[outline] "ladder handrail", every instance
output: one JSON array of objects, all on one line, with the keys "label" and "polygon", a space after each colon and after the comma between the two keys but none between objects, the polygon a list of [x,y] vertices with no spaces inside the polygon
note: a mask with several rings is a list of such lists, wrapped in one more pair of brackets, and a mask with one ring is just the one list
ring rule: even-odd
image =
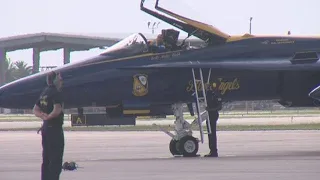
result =
[{"label": "ladder handrail", "polygon": [[[203,79],[202,69],[200,67],[199,71],[200,69],[200,75],[202,87],[202,90],[204,98],[205,107],[207,108],[207,104],[206,93],[205,85]],[[208,128],[208,133],[211,134],[211,126],[209,125]],[[208,114],[208,119],[207,117],[208,124],[211,124],[210,123],[209,112]],[[208,81],[209,79],[210,75],[209,77],[208,75]]]},{"label": "ladder handrail", "polygon": [[[196,105],[198,118],[197,118],[200,131],[201,141],[203,144],[203,136],[204,136],[202,124],[202,117],[200,109],[200,100],[202,100],[203,98],[205,105],[205,110],[206,112],[207,105],[206,90],[204,82],[202,68],[199,68],[200,78],[200,80],[197,80],[195,75],[195,71],[193,67],[192,69],[192,72],[194,85],[195,91],[193,94],[194,95],[195,93],[196,97]],[[202,89],[202,93],[203,97],[199,97],[197,82],[200,81],[201,83]],[[211,130],[209,113],[207,113],[207,117],[206,119],[209,125],[208,128],[208,133],[211,134]],[[207,84],[209,83],[211,74],[211,67],[208,73]]]},{"label": "ladder handrail", "polygon": [[200,111],[200,106],[198,94],[197,87],[197,82],[195,78],[194,68],[192,68],[193,78],[194,85],[196,97],[197,103],[196,108],[197,106],[198,122],[198,123],[200,131],[201,143],[205,142],[204,141],[203,134],[202,124],[201,126],[202,122],[202,119],[200,115],[199,117]]}]

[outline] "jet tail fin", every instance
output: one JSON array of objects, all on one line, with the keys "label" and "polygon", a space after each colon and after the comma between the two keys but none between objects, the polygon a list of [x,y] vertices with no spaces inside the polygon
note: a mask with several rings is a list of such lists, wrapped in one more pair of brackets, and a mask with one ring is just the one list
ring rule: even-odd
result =
[{"label": "jet tail fin", "polygon": [[211,35],[210,39],[209,39],[213,44],[214,42],[215,41],[227,41],[227,39],[231,36],[227,34],[210,25],[197,21],[190,19],[172,12],[160,7],[159,6],[159,0],[156,1],[155,9],[159,10],[159,11],[164,13],[175,18],[188,24],[203,32],[208,33]]}]

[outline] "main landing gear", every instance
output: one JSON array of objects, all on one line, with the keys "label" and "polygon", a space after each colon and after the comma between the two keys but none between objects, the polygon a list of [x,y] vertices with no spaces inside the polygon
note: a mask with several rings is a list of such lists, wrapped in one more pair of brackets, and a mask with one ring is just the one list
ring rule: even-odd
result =
[{"label": "main landing gear", "polygon": [[[204,103],[205,107],[207,106],[206,94],[205,90],[205,86],[203,82],[202,71],[203,70],[199,69],[201,79],[197,80],[195,77],[194,69],[192,69],[194,85],[195,89],[195,93],[197,112],[198,116],[191,124],[184,119],[183,114],[183,103],[177,103],[172,105],[173,113],[176,119],[174,123],[175,125],[175,135],[165,129],[159,128],[164,132],[172,138],[169,144],[169,149],[172,155],[175,156],[193,157],[197,156],[197,154],[199,147],[199,142],[203,143],[204,135],[202,125],[202,121],[206,120],[210,123],[208,112],[206,110],[201,113],[200,107],[200,103]],[[201,139],[196,138],[193,136],[192,129],[193,125],[199,125]],[[197,81],[200,81],[202,86],[202,92],[198,92]],[[208,133],[211,134],[211,129],[209,125]],[[208,77],[208,82],[210,77],[211,69],[210,69]],[[202,97],[199,96],[202,95]]]}]

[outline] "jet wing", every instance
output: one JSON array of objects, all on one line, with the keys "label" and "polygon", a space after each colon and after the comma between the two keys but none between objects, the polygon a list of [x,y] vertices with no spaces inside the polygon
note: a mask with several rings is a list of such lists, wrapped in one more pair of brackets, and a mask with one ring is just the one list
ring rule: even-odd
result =
[{"label": "jet wing", "polygon": [[123,67],[123,69],[138,69],[142,70],[153,69],[157,69],[161,70],[168,69],[166,70],[173,69],[180,69],[203,68],[210,68],[214,71],[243,71],[241,72],[254,71],[258,72],[265,71],[311,71],[320,70],[320,63],[314,62],[292,63],[289,58],[270,59],[264,58],[266,59],[257,59],[253,60],[243,59],[235,59],[214,61],[210,62],[206,61],[197,61],[175,62],[166,62],[134,67],[135,66],[127,67]]}]

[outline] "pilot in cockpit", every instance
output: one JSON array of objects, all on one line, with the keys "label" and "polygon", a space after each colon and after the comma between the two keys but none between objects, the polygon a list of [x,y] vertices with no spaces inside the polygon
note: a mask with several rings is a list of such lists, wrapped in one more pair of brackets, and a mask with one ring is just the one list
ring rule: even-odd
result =
[{"label": "pilot in cockpit", "polygon": [[166,46],[165,48],[163,36],[162,34],[159,34],[154,42],[150,42],[150,47],[153,52],[159,53],[167,51],[166,50]]},{"label": "pilot in cockpit", "polygon": [[163,29],[161,34],[158,35],[154,44],[150,45],[150,48],[152,52],[161,53],[161,52],[174,51],[179,49],[180,48],[177,44],[179,35],[179,31],[178,31],[171,29]]}]

